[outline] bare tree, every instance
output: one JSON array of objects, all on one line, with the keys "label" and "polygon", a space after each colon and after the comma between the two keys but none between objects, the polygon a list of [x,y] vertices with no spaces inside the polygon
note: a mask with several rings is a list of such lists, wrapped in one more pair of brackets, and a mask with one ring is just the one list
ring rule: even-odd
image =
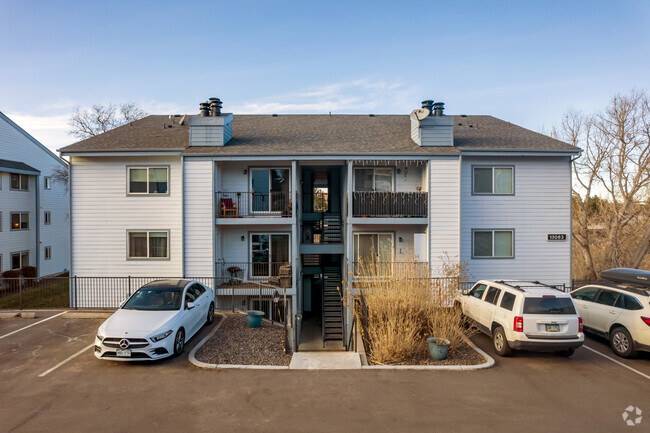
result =
[{"label": "bare tree", "polygon": [[69,189],[69,169],[61,167],[56,167],[58,168],[54,169],[51,175],[53,182],[61,184],[65,187],[67,193]]},{"label": "bare tree", "polygon": [[82,108],[78,106],[74,108],[74,112],[70,119],[69,124],[71,127],[70,134],[75,136],[80,139],[86,139],[147,116],[147,115],[136,103],[127,103],[116,105],[109,103],[108,105],[96,104],[89,108]]},{"label": "bare tree", "polygon": [[[616,267],[620,266],[639,267],[648,251],[650,236],[649,190],[650,186],[650,96],[644,91],[633,91],[626,95],[616,95],[604,110],[590,116],[574,111],[566,113],[556,134],[562,139],[583,149],[582,156],[573,163],[575,182],[574,194],[578,197],[573,237],[583,256],[588,277],[595,278],[602,267]],[[607,201],[600,212],[594,212],[592,199],[598,196]],[[595,261],[594,254],[597,248],[603,258],[598,265]],[[595,235],[596,227],[604,228],[605,235]]]}]

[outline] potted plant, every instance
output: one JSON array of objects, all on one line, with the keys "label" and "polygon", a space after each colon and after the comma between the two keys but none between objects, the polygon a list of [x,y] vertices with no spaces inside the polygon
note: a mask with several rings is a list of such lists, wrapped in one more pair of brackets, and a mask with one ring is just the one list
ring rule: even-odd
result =
[{"label": "potted plant", "polygon": [[431,359],[440,361],[446,358],[450,341],[446,339],[437,337],[431,337],[427,339],[429,347],[429,351]]},{"label": "potted plant", "polygon": [[248,310],[247,313],[248,324],[249,328],[259,328],[261,325],[262,319],[265,313],[263,311],[257,310]]}]

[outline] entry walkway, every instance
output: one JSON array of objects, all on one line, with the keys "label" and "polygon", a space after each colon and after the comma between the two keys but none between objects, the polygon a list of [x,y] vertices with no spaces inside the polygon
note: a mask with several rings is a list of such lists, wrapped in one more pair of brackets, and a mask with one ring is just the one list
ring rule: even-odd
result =
[{"label": "entry walkway", "polygon": [[361,361],[358,353],[352,352],[327,352],[321,351],[319,352],[297,352],[293,354],[289,369],[296,369],[361,369]]}]

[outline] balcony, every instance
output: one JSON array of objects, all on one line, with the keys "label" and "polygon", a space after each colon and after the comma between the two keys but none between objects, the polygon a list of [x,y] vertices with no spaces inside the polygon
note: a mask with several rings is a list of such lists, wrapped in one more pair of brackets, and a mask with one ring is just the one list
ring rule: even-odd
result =
[{"label": "balcony", "polygon": [[355,191],[353,194],[353,217],[362,217],[377,218],[375,217],[396,218],[408,217],[415,218],[426,218],[428,215],[428,192],[385,192],[363,191]]},{"label": "balcony", "polygon": [[292,215],[292,201],[290,192],[215,192],[216,218],[248,218],[263,217],[290,218]]},{"label": "balcony", "polygon": [[258,283],[271,285],[280,288],[293,288],[291,264],[287,262],[220,262],[216,264],[216,275],[221,284],[216,288],[221,289],[254,289],[258,288]]}]

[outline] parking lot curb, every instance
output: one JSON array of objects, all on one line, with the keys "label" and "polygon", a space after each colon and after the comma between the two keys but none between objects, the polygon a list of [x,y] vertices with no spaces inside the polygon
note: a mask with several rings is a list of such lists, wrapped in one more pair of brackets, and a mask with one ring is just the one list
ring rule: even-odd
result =
[{"label": "parking lot curb", "polygon": [[69,311],[64,314],[63,318],[80,319],[107,319],[115,312],[111,311]]},{"label": "parking lot curb", "polygon": [[362,369],[366,370],[432,370],[455,371],[470,371],[487,369],[493,367],[495,364],[495,360],[489,355],[475,345],[472,341],[465,337],[464,338],[467,344],[484,358],[485,358],[486,362],[474,365],[375,365],[371,366],[363,364]]},{"label": "parking lot curb", "polygon": [[215,364],[207,363],[197,360],[195,356],[196,352],[217,332],[226,319],[226,315],[222,315],[222,319],[213,330],[196,345],[189,354],[189,361],[194,365],[201,368],[212,369],[270,369],[275,370],[279,369],[288,370],[288,366],[253,365],[227,364]]}]

